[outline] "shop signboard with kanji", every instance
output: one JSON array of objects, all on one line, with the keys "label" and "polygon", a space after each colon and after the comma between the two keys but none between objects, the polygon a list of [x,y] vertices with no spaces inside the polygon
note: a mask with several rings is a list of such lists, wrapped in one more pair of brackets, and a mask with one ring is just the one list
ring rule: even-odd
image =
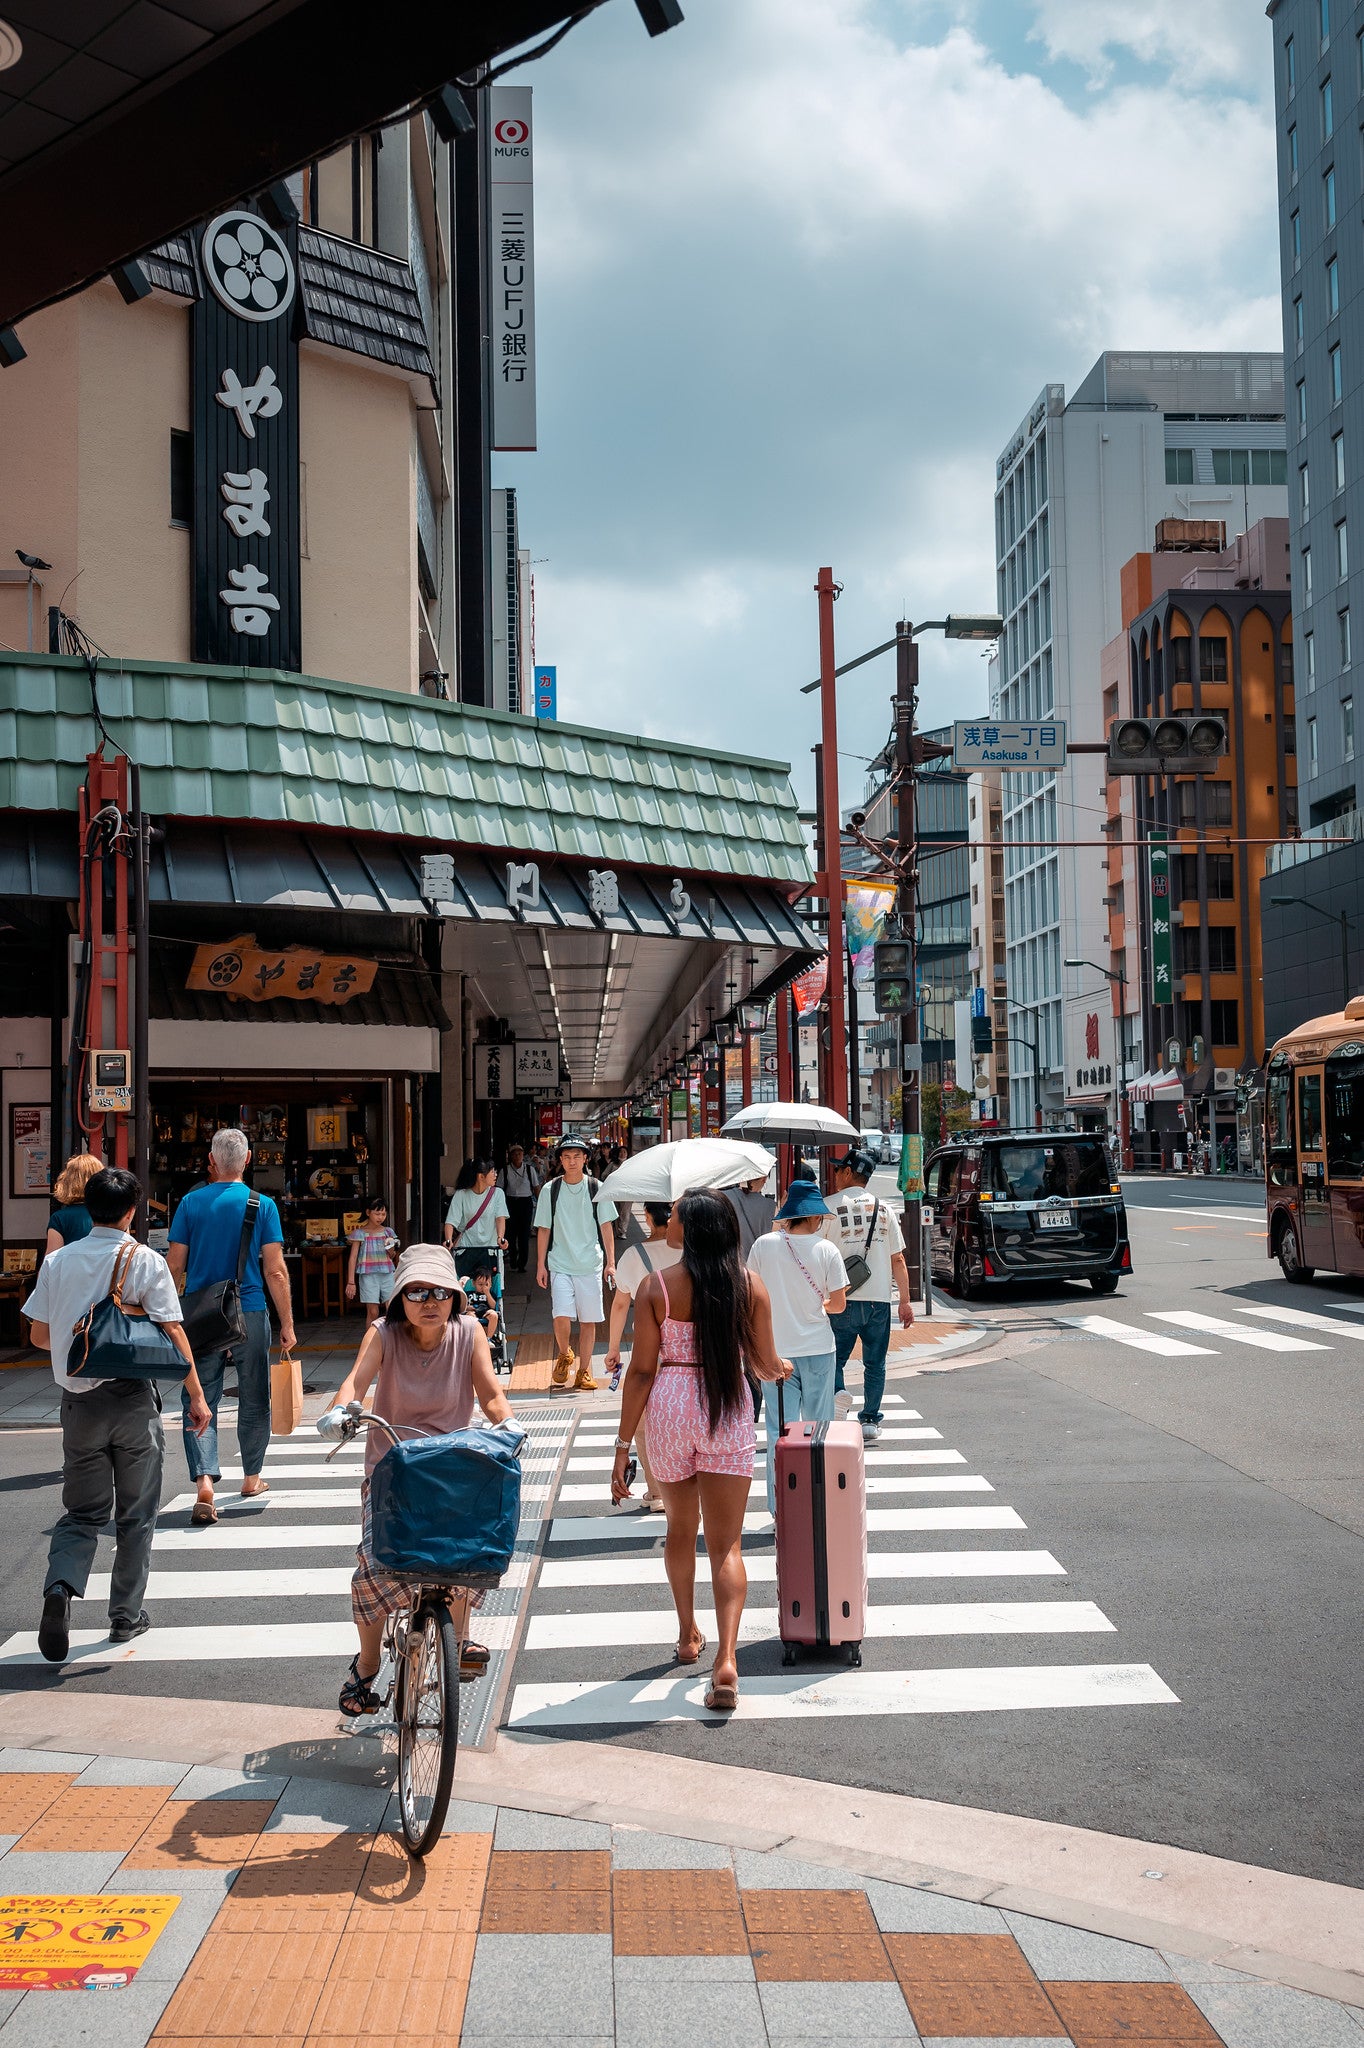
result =
[{"label": "shop signboard with kanji", "polygon": [[1150,834],[1149,854],[1151,991],[1154,1004],[1167,1004],[1173,1001],[1173,941],[1171,914],[1169,854],[1164,831],[1153,829]]},{"label": "shop signboard with kanji", "polygon": [[494,87],[488,93],[490,125],[489,236],[491,379],[492,383],[492,446],[499,450],[534,450],[536,446],[536,410],[532,156],[532,93],[529,87]]},{"label": "shop signboard with kanji", "polygon": [[237,205],[216,216],[197,235],[202,289],[193,309],[191,359],[194,480],[194,553],[193,654],[196,662],[301,670],[299,408],[297,223],[277,229],[248,206]]},{"label": "shop signboard with kanji", "polygon": [[520,1094],[554,1093],[559,1085],[558,1044],[552,1040],[522,1040],[516,1042],[514,1052],[515,1093]]},{"label": "shop signboard with kanji", "polygon": [[331,954],[299,944],[275,950],[260,946],[249,933],[233,940],[210,942],[197,946],[185,985],[189,991],[213,992],[246,1001],[303,1000],[338,1006],[373,988],[378,963],[352,955]]},{"label": "shop signboard with kanji", "polygon": [[958,770],[994,767],[1017,772],[1063,769],[1066,762],[1066,722],[1058,720],[1030,721],[973,720],[954,723],[953,764]]}]

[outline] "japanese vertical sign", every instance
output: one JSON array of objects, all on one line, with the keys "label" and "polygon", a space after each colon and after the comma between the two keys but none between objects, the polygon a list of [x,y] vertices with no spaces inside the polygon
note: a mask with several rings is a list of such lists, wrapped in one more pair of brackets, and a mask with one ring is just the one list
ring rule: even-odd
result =
[{"label": "japanese vertical sign", "polygon": [[1169,857],[1164,830],[1151,829],[1149,840],[1152,999],[1155,1004],[1167,1004],[1173,1001],[1173,943],[1170,910],[1170,880]]},{"label": "japanese vertical sign", "polygon": [[492,445],[497,450],[535,450],[536,444],[531,96],[529,87],[494,87],[489,90],[490,135],[489,222],[489,289],[493,426]]},{"label": "japanese vertical sign", "polygon": [[281,232],[246,207],[233,207],[208,223],[198,241],[203,290],[194,308],[192,330],[192,394],[195,485],[195,567],[193,649],[195,661],[299,670],[302,666],[299,583],[300,532],[296,226]]}]

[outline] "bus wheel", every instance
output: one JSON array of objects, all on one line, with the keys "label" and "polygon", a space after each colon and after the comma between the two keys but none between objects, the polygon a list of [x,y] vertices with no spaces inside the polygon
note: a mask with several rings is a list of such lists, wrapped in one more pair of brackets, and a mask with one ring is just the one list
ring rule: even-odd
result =
[{"label": "bus wheel", "polygon": [[1278,1230],[1275,1249],[1285,1279],[1295,1283],[1307,1283],[1315,1278],[1315,1268],[1304,1264],[1300,1259],[1295,1231],[1291,1223],[1285,1220]]}]

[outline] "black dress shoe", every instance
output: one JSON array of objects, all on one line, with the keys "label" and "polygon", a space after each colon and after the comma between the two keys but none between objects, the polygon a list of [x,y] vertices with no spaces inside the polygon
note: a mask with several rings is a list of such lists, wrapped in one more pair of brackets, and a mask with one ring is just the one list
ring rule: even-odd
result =
[{"label": "black dress shoe", "polygon": [[65,1661],[69,1653],[69,1617],[72,1594],[65,1585],[59,1585],[47,1590],[37,1635],[39,1651],[46,1660],[55,1664]]},{"label": "black dress shoe", "polygon": [[136,1618],[121,1618],[112,1622],[109,1632],[109,1641],[114,1644],[125,1644],[148,1631],[152,1624],[148,1615],[144,1609]]}]

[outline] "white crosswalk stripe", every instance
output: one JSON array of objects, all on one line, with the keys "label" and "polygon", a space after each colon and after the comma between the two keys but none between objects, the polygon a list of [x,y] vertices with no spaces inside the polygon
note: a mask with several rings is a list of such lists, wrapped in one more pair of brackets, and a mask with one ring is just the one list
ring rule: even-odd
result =
[{"label": "white crosswalk stripe", "polygon": [[[1364,1326],[1345,1323],[1334,1317],[1283,1305],[1258,1302],[1253,1305],[1246,1303],[1242,1312],[1255,1317],[1318,1331],[1335,1336],[1345,1336],[1357,1342],[1364,1342]],[[1241,1304],[1223,1296],[1227,1306],[1241,1310]]]},{"label": "white crosswalk stripe", "polygon": [[1190,1344],[1178,1339],[1157,1334],[1109,1317],[1088,1314],[1077,1316],[1061,1316],[1057,1321],[1093,1336],[1108,1338],[1125,1345],[1157,1355],[1170,1357],[1209,1356],[1215,1355],[1208,1347]]},{"label": "white crosswalk stripe", "polygon": [[[777,1673],[778,1611],[770,1596],[777,1577],[772,1518],[754,1505],[744,1517],[743,1536],[750,1595],[741,1626],[740,1721],[861,1715],[1057,1710],[1174,1702],[1174,1694],[1149,1664],[1060,1662],[1047,1652],[1053,1637],[1114,1636],[1114,1623],[1090,1599],[1014,1597],[1010,1581],[1065,1578],[1065,1567],[1049,1552],[1011,1542],[1027,1525],[1012,1505],[991,1501],[890,1506],[887,1496],[921,1493],[991,1495],[990,1478],[963,1470],[967,1455],[952,1448],[910,1449],[907,1439],[943,1439],[932,1423],[883,1433],[897,1442],[868,1448],[868,1603],[862,1669],[848,1669],[834,1656]],[[657,1675],[675,1643],[677,1626],[662,1553],[666,1530],[663,1516],[608,1507],[604,1498],[609,1446],[585,1431],[578,1435],[555,1498],[546,1551],[535,1582],[507,1722],[512,1729],[548,1732],[705,1719],[706,1669]],[[896,1667],[895,1643],[957,1637],[1030,1643],[1033,1662],[1011,1665]],[[698,1624],[713,1645],[716,1634],[709,1561],[697,1537]],[[1180,1340],[1133,1328],[1131,1334],[1172,1356],[1200,1350]],[[946,1547],[955,1540],[989,1532],[1009,1547]],[[905,1598],[915,1581],[934,1584],[936,1598]],[[766,1480],[761,1447],[753,1481],[758,1500]],[[598,1513],[572,1512],[591,1503]]]},{"label": "white crosswalk stripe", "polygon": [[1223,1337],[1235,1342],[1284,1353],[1326,1350],[1330,1348],[1317,1342],[1286,1335],[1278,1331],[1262,1331],[1236,1323],[1227,1318],[1209,1315],[1198,1311],[1178,1310],[1174,1311],[1146,1311],[1153,1319],[1190,1329],[1197,1333]]}]

